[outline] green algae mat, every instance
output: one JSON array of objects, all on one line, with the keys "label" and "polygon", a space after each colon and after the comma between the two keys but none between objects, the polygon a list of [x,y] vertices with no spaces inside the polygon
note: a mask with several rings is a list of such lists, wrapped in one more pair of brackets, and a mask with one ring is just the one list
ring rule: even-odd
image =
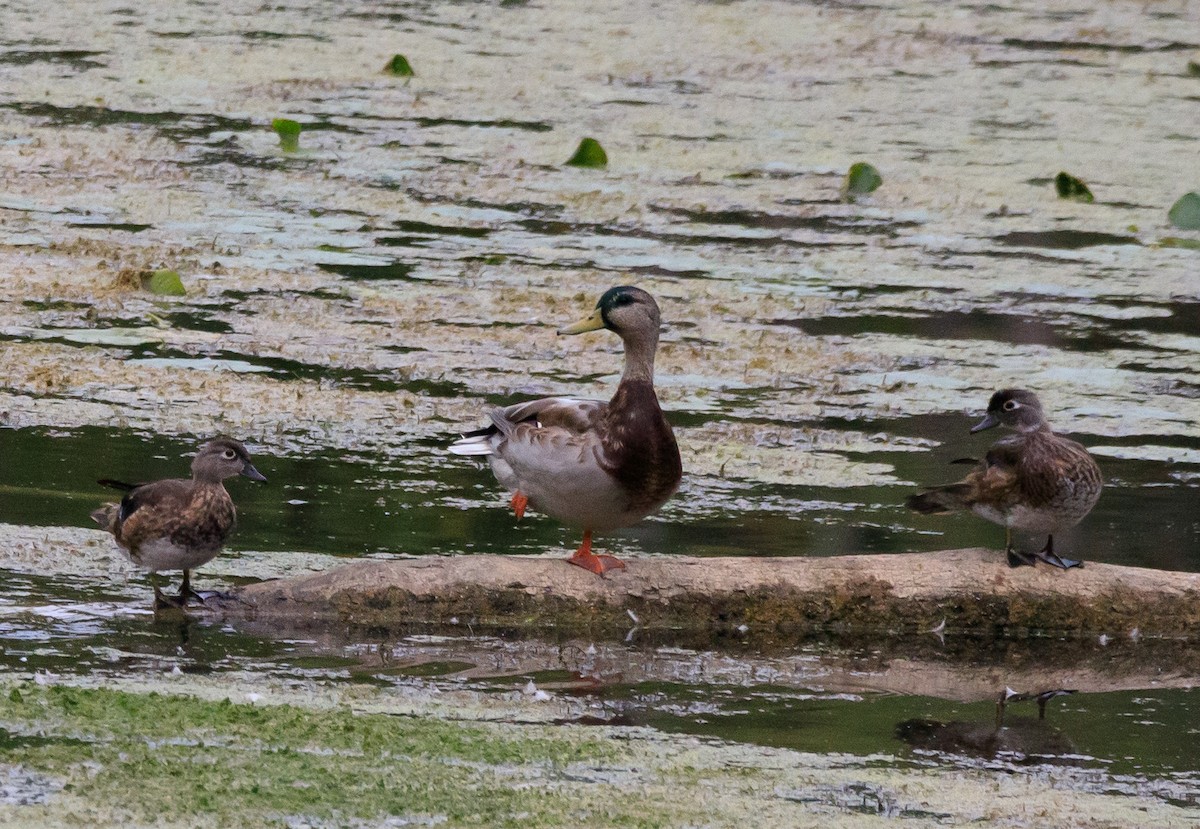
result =
[{"label": "green algae mat", "polygon": [[1063,790],[1050,782],[1028,777],[999,785],[987,773],[947,773],[928,768],[888,769],[852,757],[741,747],[640,730],[487,723],[431,717],[361,692],[304,699],[293,689],[245,698],[244,686],[235,689],[239,701],[220,697],[220,684],[208,683],[201,697],[164,690],[123,690],[52,685],[44,681],[5,685],[0,703],[0,749],[7,780],[0,792],[0,823],[23,826],[360,826],[375,825],[653,827],[770,825],[883,826],[903,817],[905,825],[1012,825],[1011,814],[1054,815],[1059,826],[1186,825],[1195,811],[1146,800]]}]

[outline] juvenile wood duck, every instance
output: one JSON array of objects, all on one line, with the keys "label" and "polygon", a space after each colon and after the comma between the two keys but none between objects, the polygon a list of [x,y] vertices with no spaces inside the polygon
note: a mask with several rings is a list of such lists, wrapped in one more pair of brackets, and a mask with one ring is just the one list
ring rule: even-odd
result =
[{"label": "juvenile wood duck", "polygon": [[625,360],[623,373],[612,400],[607,402],[548,397],[493,410],[487,427],[465,434],[448,448],[453,454],[486,456],[498,481],[512,492],[511,505],[519,520],[528,506],[584,531],[581,547],[567,561],[599,575],[626,565],[614,556],[591,553],[592,534],[629,526],[659,509],[677,488],[681,478],[681,459],[674,434],[660,407],[653,384],[654,360],[659,338],[660,311],[653,297],[642,289],[622,285],[604,293],[590,316],[557,332],[564,336],[607,328],[623,339]]},{"label": "juvenile wood duck", "polygon": [[[266,481],[265,477],[255,468],[245,447],[238,441],[221,437],[204,444],[192,462],[192,479],[168,479],[134,485],[105,478],[99,481],[102,485],[127,492],[119,504],[107,504],[90,514],[102,528],[110,532],[134,563],[150,571],[155,597],[155,608],[184,607],[190,598],[204,599],[190,587],[190,571],[216,557],[236,523],[235,507],[223,483],[225,479],[239,474],[256,481]],[[156,579],[158,570],[183,570],[183,579],[178,597],[168,597],[162,593]]]},{"label": "juvenile wood duck", "polygon": [[[1017,430],[992,445],[983,461],[976,462],[976,468],[960,482],[908,497],[907,506],[924,515],[966,509],[1006,528],[1006,555],[1010,566],[1034,565],[1037,559],[1064,569],[1079,565],[1081,561],[1059,557],[1053,550],[1053,535],[1078,523],[1092,510],[1102,490],[1102,478],[1096,462],[1081,444],[1054,433],[1045,419],[1040,402],[1034,393],[1020,389],[1003,389],[992,395],[984,419],[970,430],[973,434],[1002,424]],[[1022,552],[1012,546],[1012,530],[1048,534],[1046,546],[1036,554]]]}]

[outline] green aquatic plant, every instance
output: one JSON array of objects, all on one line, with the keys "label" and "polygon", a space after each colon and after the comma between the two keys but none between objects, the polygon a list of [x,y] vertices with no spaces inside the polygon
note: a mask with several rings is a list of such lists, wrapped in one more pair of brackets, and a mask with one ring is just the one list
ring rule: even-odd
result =
[{"label": "green aquatic plant", "polygon": [[607,166],[608,160],[606,152],[596,139],[589,137],[584,137],[575,152],[566,164],[572,166],[591,168],[600,168]]},{"label": "green aquatic plant", "polygon": [[1177,200],[1168,212],[1168,219],[1173,226],[1185,230],[1200,230],[1200,194],[1194,191],[1185,194]]},{"label": "green aquatic plant", "polygon": [[1189,76],[1200,78],[1200,61],[1190,60],[1186,66],[1186,70]]},{"label": "green aquatic plant", "polygon": [[[76,797],[100,810],[116,808],[126,824],[196,825],[198,814],[208,819],[201,825],[280,826],[278,815],[306,815],[305,825],[328,825],[335,816],[355,824],[374,825],[386,815],[414,816],[414,822],[427,823],[423,817],[445,815],[451,826],[569,826],[580,798],[542,785],[513,785],[514,780],[537,782],[547,771],[579,763],[605,764],[620,760],[622,750],[610,741],[548,729],[524,730],[419,717],[360,714],[347,708],[309,709],[293,705],[207,700],[182,695],[36,685],[29,683],[0,690],[0,721],[4,722],[5,760],[66,784]],[[618,813],[591,825],[634,825],[631,812]]]},{"label": "green aquatic plant", "polygon": [[843,185],[843,196],[851,200],[857,196],[869,194],[882,185],[883,181],[881,174],[873,165],[865,162],[857,162],[852,165],[847,172]]},{"label": "green aquatic plant", "polygon": [[1064,171],[1060,171],[1054,179],[1056,192],[1059,198],[1072,200],[1087,203],[1094,203],[1094,197],[1087,185],[1080,179]]},{"label": "green aquatic plant", "polygon": [[154,294],[165,296],[185,296],[187,292],[177,271],[167,269],[159,269],[142,276],[142,287]]},{"label": "green aquatic plant", "polygon": [[404,55],[400,54],[396,54],[384,65],[383,73],[398,77],[413,77],[415,73],[410,63]]},{"label": "green aquatic plant", "polygon": [[1189,250],[1200,250],[1200,239],[1192,239],[1176,237],[1164,237],[1157,242],[1160,247],[1188,249]]},{"label": "green aquatic plant", "polygon": [[272,127],[278,136],[281,149],[285,152],[299,152],[299,139],[302,129],[301,125],[295,120],[283,118],[277,118],[272,121]]}]

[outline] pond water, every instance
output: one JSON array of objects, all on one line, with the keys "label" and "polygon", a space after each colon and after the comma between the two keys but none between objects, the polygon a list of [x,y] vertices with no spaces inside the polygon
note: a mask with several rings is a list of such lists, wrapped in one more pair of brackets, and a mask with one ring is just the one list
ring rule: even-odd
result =
[{"label": "pond water", "polygon": [[[180,476],[199,440],[220,432],[247,439],[269,484],[230,483],[241,517],[231,554],[270,563],[272,553],[366,556],[537,552],[574,547],[575,534],[543,518],[514,522],[488,470],[443,448],[495,403],[543,394],[608,395],[620,368],[619,344],[607,333],[559,341],[552,330],[585,314],[607,286],[636,282],[659,298],[665,320],[657,384],[684,451],[685,483],[659,515],[601,542],[617,554],[818,556],[1001,545],[1002,530],[970,516],[915,517],[902,506],[906,494],[962,472],[949,461],[982,453],[996,434],[968,435],[993,389],[1020,384],[1039,392],[1056,427],[1087,445],[1101,462],[1107,488],[1095,511],[1057,546],[1085,560],[1200,572],[1200,236],[1168,226],[1170,203],[1200,185],[1200,82],[1186,66],[1200,51],[1200,20],[1190,4],[710,3],[669,1],[593,9],[576,3],[294,4],[249,13],[231,3],[92,4],[86,16],[33,3],[6,3],[0,14],[0,526],[84,529],[104,492],[95,479]],[[508,689],[563,680],[558,666],[476,676],[479,640],[412,656],[412,671],[384,676],[361,667],[364,638],[347,634],[317,645],[205,621],[169,626],[144,613],[146,584],[92,569],[83,578],[60,556],[35,573],[1,549],[3,666],[11,671],[273,670],[284,676]],[[912,763],[1023,764],[1013,756],[946,742],[995,713],[979,694],[854,690],[840,645],[814,641],[797,649],[842,678],[722,679],[660,673],[577,688],[586,716],[809,749],[881,753]],[[1097,682],[1051,704],[1030,740],[1081,772],[1074,783],[1195,803],[1195,691]],[[840,197],[844,170],[865,159],[882,171],[884,186],[853,204]],[[175,268],[189,295],[165,299],[140,290],[139,271]],[[583,136],[600,139],[611,160],[602,171],[562,166]],[[1063,168],[1089,182],[1095,204],[1057,200],[1052,179]],[[301,152],[283,153],[269,123],[280,116],[302,122]],[[398,80],[378,71],[398,51],[409,57],[417,76]],[[632,643],[622,660],[635,663],[673,643]],[[1196,667],[1172,650],[1162,663],[1187,675]],[[985,659],[1001,667],[1014,659],[1003,642]]]},{"label": "pond water", "polygon": [[[577,543],[574,532],[545,519],[514,522],[485,466],[445,459],[445,440],[414,441],[414,454],[402,457],[350,451],[319,452],[255,458],[270,481],[265,487],[238,480],[229,482],[242,516],[233,548],[272,551],[300,550],[349,557],[370,554],[536,553]],[[836,555],[860,552],[898,552],[1003,545],[1003,530],[967,515],[931,519],[912,514],[902,502],[915,488],[906,482],[943,463],[950,472],[966,441],[924,452],[870,452],[870,463],[889,463],[899,480],[891,485],[859,486],[741,485],[726,505],[717,482],[699,486],[699,503],[688,503],[691,484],[656,518],[605,540],[606,547],[624,554],[655,553],[701,555]],[[103,477],[145,481],[185,474],[194,441],[95,427],[67,430],[36,427],[0,431],[0,455],[6,458],[5,518],[17,524],[91,526],[88,513],[113,493],[91,483]],[[1113,458],[1103,464],[1111,486],[1085,523],[1059,539],[1088,560],[1191,571],[1200,569],[1195,543],[1200,527],[1195,488],[1172,478],[1169,463]],[[891,435],[916,438],[948,429],[963,416],[930,416],[874,423]],[[830,420],[821,428],[836,429],[840,424]]]},{"label": "pond water", "polygon": [[[1063,786],[1091,792],[1148,796],[1178,805],[1200,807],[1200,741],[1196,740],[1200,698],[1169,665],[1197,667],[1189,647],[1124,639],[1107,642],[1050,641],[998,642],[959,637],[902,643],[817,637],[781,648],[763,648],[732,640],[701,648],[673,642],[670,634],[632,632],[625,642],[543,640],[512,632],[418,631],[385,635],[343,630],[302,631],[151,614],[145,607],[145,585],[138,583],[101,590],[82,578],[10,577],[0,612],[0,671],[103,683],[107,678],[157,683],[176,674],[251,677],[262,686],[280,682],[303,693],[313,683],[364,684],[427,700],[467,691],[496,699],[541,701],[541,719],[551,722],[641,726],[753,744],[868,757],[872,765],[905,768],[942,765],[1014,775],[1053,776]],[[969,698],[978,687],[1026,675],[1030,666],[1083,680],[1076,693],[1051,699],[1041,720],[1034,702],[1011,702],[998,721],[996,700]],[[948,674],[949,682],[921,678],[922,672]]]}]

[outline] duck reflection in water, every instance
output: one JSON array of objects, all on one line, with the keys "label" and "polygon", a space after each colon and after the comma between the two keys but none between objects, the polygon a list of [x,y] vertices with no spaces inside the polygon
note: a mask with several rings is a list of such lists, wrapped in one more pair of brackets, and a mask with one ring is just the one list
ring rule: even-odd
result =
[{"label": "duck reflection in water", "polygon": [[[1048,762],[1061,765],[1076,765],[1075,748],[1071,740],[1056,728],[1045,722],[1046,703],[1055,697],[1075,693],[1074,690],[1056,689],[1033,693],[1018,693],[1007,687],[998,697],[994,721],[985,720],[944,722],[925,718],[917,718],[900,722],[895,729],[896,737],[917,749],[989,759],[1002,759],[1029,764]],[[1006,709],[1012,703],[1031,700],[1038,704],[1038,718],[1006,716]]]}]

